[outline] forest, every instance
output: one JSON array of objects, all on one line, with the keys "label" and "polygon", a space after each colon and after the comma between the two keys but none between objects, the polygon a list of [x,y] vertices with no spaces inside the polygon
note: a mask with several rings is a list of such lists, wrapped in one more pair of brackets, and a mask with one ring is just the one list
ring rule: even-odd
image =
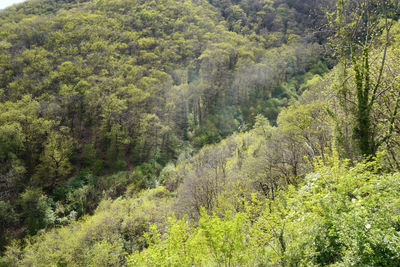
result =
[{"label": "forest", "polygon": [[0,11],[0,266],[398,266],[400,259],[400,26],[400,6],[398,0],[29,0]]}]

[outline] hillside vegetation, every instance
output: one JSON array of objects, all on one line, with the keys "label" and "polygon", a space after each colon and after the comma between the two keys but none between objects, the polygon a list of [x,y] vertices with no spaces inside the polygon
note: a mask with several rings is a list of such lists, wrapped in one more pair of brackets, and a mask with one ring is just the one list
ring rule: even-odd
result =
[{"label": "hillside vegetation", "polygon": [[0,242],[2,253],[1,266],[280,266],[347,266],[351,265],[394,266],[400,261],[399,168],[399,140],[400,28],[397,1],[322,0],[318,1],[266,0],[260,1],[128,0],[72,1],[32,0],[0,12]]}]

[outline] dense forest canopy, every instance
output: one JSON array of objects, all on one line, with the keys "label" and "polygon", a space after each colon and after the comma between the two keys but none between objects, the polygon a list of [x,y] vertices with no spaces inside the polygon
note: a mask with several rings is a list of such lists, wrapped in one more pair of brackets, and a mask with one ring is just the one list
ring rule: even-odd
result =
[{"label": "dense forest canopy", "polygon": [[398,3],[394,0],[130,0],[31,0],[0,12],[0,236],[1,266],[154,266],[319,265],[380,265],[395,266],[400,260],[398,199],[399,140],[400,28]]}]

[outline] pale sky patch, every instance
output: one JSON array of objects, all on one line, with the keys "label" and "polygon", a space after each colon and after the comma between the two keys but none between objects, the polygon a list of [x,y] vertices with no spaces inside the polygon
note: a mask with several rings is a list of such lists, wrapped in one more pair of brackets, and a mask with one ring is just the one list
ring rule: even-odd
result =
[{"label": "pale sky patch", "polygon": [[0,0],[0,10],[13,5],[14,4],[21,3],[25,1],[26,0]]}]

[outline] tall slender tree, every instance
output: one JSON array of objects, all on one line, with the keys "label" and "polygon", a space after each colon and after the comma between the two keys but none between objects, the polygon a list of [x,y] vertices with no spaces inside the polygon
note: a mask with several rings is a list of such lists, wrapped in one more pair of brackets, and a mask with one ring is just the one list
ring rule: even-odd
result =
[{"label": "tall slender tree", "polygon": [[[346,106],[349,101],[353,106],[355,122],[354,129],[354,138],[358,146],[360,153],[364,156],[373,156],[381,145],[391,137],[396,116],[398,111],[400,99],[400,94],[395,101],[395,106],[389,120],[388,132],[382,136],[378,136],[373,126],[373,110],[378,98],[383,94],[380,91],[385,69],[388,48],[390,43],[390,33],[394,20],[398,14],[399,0],[337,0],[336,16],[333,22],[336,32],[334,43],[337,49],[339,58],[345,69],[351,62],[354,75],[353,79],[348,71],[344,71],[343,74],[348,77],[344,77],[343,81],[353,81],[355,101],[348,99],[349,93],[344,84],[340,91],[341,96],[346,100],[341,104]],[[383,47],[383,51],[380,55],[377,71],[372,69],[371,60],[371,50],[377,43]]]}]

